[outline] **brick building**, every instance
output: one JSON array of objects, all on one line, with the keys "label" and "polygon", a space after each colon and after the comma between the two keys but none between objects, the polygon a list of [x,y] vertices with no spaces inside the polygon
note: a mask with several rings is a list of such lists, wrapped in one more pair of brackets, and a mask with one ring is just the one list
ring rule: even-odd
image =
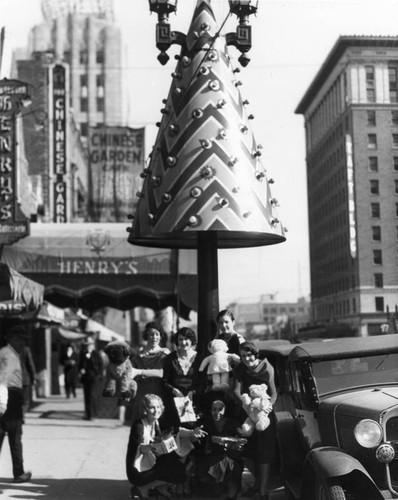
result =
[{"label": "brick building", "polygon": [[385,323],[387,310],[393,311],[398,301],[398,47],[398,37],[373,37],[356,36],[339,38],[301,100],[296,110],[305,120],[310,247],[312,313],[314,321],[321,323],[335,321],[347,323],[361,336],[379,334],[381,324]]}]

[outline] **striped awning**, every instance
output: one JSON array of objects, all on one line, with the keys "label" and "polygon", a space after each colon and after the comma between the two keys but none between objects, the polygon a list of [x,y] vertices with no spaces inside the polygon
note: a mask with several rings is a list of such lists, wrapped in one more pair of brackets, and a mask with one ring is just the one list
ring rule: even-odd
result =
[{"label": "striped awning", "polygon": [[0,316],[17,314],[21,314],[38,309],[43,302],[44,290],[44,286],[26,277],[10,266],[6,263],[0,262]]}]

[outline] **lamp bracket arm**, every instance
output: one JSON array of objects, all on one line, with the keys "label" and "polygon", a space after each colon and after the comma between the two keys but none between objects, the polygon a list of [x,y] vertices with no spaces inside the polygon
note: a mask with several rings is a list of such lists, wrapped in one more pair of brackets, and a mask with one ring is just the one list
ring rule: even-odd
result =
[{"label": "lamp bracket arm", "polygon": [[186,47],[186,36],[184,33],[177,31],[172,31],[170,34],[170,45],[176,44],[181,46],[184,50]]},{"label": "lamp bracket arm", "polygon": [[226,34],[226,42],[227,46],[233,46],[237,48],[239,44],[236,33],[231,32]]}]

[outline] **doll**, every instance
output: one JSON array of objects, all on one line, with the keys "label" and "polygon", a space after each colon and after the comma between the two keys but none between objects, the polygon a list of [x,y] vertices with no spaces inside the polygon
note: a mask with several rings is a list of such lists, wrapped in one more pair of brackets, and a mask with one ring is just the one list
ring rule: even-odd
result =
[{"label": "doll", "polygon": [[208,344],[208,348],[211,354],[204,359],[199,367],[199,371],[202,372],[207,368],[207,374],[211,376],[212,382],[212,390],[220,390],[229,389],[228,379],[229,381],[229,373],[231,370],[230,361],[239,361],[239,355],[228,353],[228,347],[225,341],[221,339],[214,339]]}]

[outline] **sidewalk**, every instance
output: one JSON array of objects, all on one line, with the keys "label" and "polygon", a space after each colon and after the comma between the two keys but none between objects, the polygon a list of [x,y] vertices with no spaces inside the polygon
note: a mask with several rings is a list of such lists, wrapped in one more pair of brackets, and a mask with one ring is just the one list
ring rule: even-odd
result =
[{"label": "sidewalk", "polygon": [[[26,417],[23,429],[23,440],[25,469],[32,471],[32,479],[30,483],[13,484],[11,461],[7,438],[4,442],[0,458],[0,496],[5,499],[42,500],[128,500],[130,496],[130,485],[125,474],[125,457],[128,438],[130,430],[128,426],[120,426],[116,419],[97,419],[90,421],[83,420],[83,399],[81,389],[76,399],[67,399],[63,396],[55,396],[45,399],[39,399]],[[280,493],[271,495],[270,500],[284,500]],[[190,497],[195,500],[207,500],[207,498],[196,495]],[[244,482],[250,481],[249,475],[244,474]]]}]

